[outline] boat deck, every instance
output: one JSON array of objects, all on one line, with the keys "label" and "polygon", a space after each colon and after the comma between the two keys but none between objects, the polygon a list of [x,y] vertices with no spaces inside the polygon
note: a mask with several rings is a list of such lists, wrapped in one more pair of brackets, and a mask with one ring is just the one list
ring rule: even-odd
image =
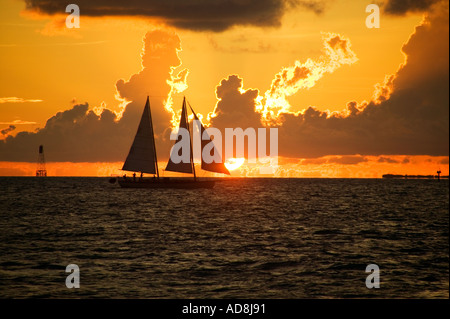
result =
[{"label": "boat deck", "polygon": [[158,179],[135,179],[137,180],[119,178],[118,181],[119,185],[123,188],[169,188],[186,189],[209,188],[213,188],[215,181],[206,180],[206,181],[201,180],[183,179],[162,178]]}]

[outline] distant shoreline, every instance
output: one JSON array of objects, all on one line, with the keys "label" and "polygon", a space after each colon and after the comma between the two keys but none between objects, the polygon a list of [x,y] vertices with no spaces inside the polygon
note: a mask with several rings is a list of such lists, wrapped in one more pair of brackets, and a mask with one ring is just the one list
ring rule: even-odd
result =
[{"label": "distant shoreline", "polygon": [[[356,179],[366,180],[397,179],[437,179],[437,175],[402,175],[386,174],[381,177],[288,177],[272,176],[268,177],[264,176],[243,176],[221,177],[212,177],[214,176],[206,177],[196,177],[199,179],[210,179],[223,181],[227,181],[243,179],[317,179],[330,180],[349,179],[347,180]],[[9,175],[2,175],[0,178],[19,178],[42,179],[67,178],[83,178],[102,179],[119,178],[122,176],[54,176],[52,175],[44,177],[37,177],[33,175],[19,175],[15,176]],[[168,178],[179,179],[192,179],[192,177],[171,176]],[[449,179],[448,175],[439,177],[442,179]],[[144,177],[146,180],[152,177]]]},{"label": "distant shoreline", "polygon": [[[382,178],[391,179],[438,179],[438,176],[436,175],[402,175],[390,174],[386,174],[382,176]],[[450,177],[447,175],[443,176],[440,176],[441,179],[447,179]]]}]

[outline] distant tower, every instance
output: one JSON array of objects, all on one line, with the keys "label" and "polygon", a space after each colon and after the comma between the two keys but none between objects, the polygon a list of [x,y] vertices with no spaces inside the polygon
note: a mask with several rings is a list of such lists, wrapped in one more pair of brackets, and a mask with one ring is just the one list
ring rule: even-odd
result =
[{"label": "distant tower", "polygon": [[39,148],[38,164],[37,165],[36,176],[40,177],[44,177],[47,176],[47,172],[45,166],[45,160],[44,156],[43,145],[40,145]]}]

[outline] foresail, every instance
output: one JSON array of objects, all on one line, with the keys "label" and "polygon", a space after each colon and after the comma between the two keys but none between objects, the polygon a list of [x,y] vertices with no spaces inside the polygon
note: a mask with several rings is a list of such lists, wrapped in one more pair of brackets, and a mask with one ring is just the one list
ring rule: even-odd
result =
[{"label": "foresail", "polygon": [[[230,175],[231,175],[227,168],[225,166],[223,162],[223,160],[219,163],[214,162],[208,163],[205,162],[202,157],[201,165],[201,169],[208,171],[225,174]],[[205,130],[204,125],[200,124],[201,128],[200,136],[201,138],[201,151],[203,155],[203,150],[207,144],[212,143],[213,143],[214,147],[211,151],[215,154],[220,154],[217,149],[216,147]],[[196,114],[190,105],[189,105],[191,110],[194,115],[194,120],[198,121],[199,122],[197,123],[201,123]],[[204,140],[203,137],[208,137]]]},{"label": "foresail", "polygon": [[[172,147],[170,157],[167,165],[165,170],[170,171],[184,173],[190,173],[190,174],[194,173],[193,169],[192,154],[192,150],[191,143],[189,143],[190,150],[189,162],[185,162],[181,161],[179,163],[175,163],[172,159],[174,155],[175,147]],[[178,128],[187,130],[189,132],[187,113],[186,107],[185,100],[183,100],[183,104],[180,122]],[[182,136],[179,132],[175,144],[182,140]],[[190,140],[190,133],[189,138]],[[180,150],[182,149],[177,149]]]},{"label": "foresail", "polygon": [[153,132],[149,99],[147,99],[138,129],[128,155],[124,164],[121,170],[147,173],[152,174],[156,174],[156,154],[154,137]]}]

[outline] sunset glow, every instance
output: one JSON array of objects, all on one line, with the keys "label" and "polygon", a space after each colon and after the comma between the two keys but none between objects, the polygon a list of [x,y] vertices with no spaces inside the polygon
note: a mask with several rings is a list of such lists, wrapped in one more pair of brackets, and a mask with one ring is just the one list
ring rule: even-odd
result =
[{"label": "sunset glow", "polygon": [[245,158],[230,158],[225,161],[225,165],[228,170],[232,171],[237,169],[243,165],[245,161]]},{"label": "sunset glow", "polygon": [[[448,133],[448,1],[431,1],[422,7],[398,6],[396,1],[385,0],[380,3],[381,28],[366,27],[366,7],[371,1],[315,1],[309,6],[300,1],[290,7],[284,1],[274,2],[275,11],[262,4],[252,7],[253,2],[238,3],[220,10],[228,12],[227,16],[213,21],[200,13],[217,14],[216,10],[200,1],[193,7],[176,2],[189,16],[182,20],[160,3],[144,2],[124,13],[113,4],[107,8],[94,1],[80,0],[80,28],[67,28],[65,5],[57,1],[0,0],[2,28],[0,43],[1,72],[0,101],[0,175],[34,175],[38,145],[44,145],[50,176],[108,176],[118,174],[132,142],[146,98],[149,95],[158,158],[163,168],[171,151],[170,130],[178,127],[183,97],[192,105],[204,125],[223,131],[227,128],[278,128],[278,164],[272,177],[380,177],[384,174],[435,174],[438,169],[448,176],[449,141]],[[231,158],[224,165],[236,176],[257,176],[258,165],[246,164],[246,158]],[[261,22],[259,14],[271,18]],[[241,15],[244,9],[250,13],[246,16]]]}]

